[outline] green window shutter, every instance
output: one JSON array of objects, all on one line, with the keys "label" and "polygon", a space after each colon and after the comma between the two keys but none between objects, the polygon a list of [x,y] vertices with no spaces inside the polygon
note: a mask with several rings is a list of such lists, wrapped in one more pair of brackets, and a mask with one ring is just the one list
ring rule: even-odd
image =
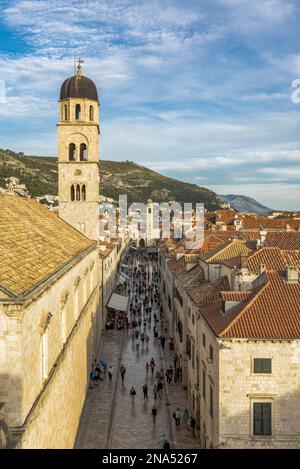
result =
[{"label": "green window shutter", "polygon": [[272,360],[268,358],[266,359],[254,358],[254,373],[271,373],[272,371]]},{"label": "green window shutter", "polygon": [[253,412],[253,435],[272,435],[272,426],[271,422],[272,416],[272,403],[254,403]]},{"label": "green window shutter", "polygon": [[254,403],[253,414],[253,431],[254,435],[261,435],[262,422],[261,405],[260,403]]},{"label": "green window shutter", "polygon": [[263,426],[262,431],[263,429],[263,435],[271,435],[272,431],[271,430],[271,403],[264,403],[262,406],[262,414]]}]

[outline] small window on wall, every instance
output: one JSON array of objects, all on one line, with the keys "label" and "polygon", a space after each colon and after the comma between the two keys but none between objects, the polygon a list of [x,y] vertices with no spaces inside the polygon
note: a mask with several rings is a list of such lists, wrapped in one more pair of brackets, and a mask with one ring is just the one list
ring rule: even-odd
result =
[{"label": "small window on wall", "polygon": [[86,200],[86,186],[84,185],[82,185],[82,189],[81,194],[82,195],[81,200],[84,201]]},{"label": "small window on wall", "polygon": [[66,103],[64,106],[64,120],[67,121],[68,119],[68,109]]},{"label": "small window on wall", "polygon": [[210,344],[209,351],[209,357],[211,362],[213,362],[213,348]]},{"label": "small window on wall", "polygon": [[76,145],[73,143],[72,142],[69,146],[69,161],[76,161]]},{"label": "small window on wall", "polygon": [[272,373],[272,360],[269,358],[254,358],[253,365],[253,369],[254,373],[263,374],[268,374]]},{"label": "small window on wall", "polygon": [[89,108],[89,119],[90,121],[94,121],[94,107],[91,105]]},{"label": "small window on wall", "polygon": [[212,419],[213,417],[214,414],[213,413],[213,389],[211,385],[210,386],[210,415]]},{"label": "small window on wall", "polygon": [[87,148],[86,144],[82,143],[80,146],[80,161],[87,161]]},{"label": "small window on wall", "polygon": [[71,201],[75,201],[75,188],[73,184],[71,187]]},{"label": "small window on wall", "polygon": [[202,335],[202,342],[204,349],[206,346],[206,337],[204,333]]},{"label": "small window on wall", "polygon": [[272,435],[272,403],[261,403],[255,402],[257,403],[253,403],[253,434],[263,436]]},{"label": "small window on wall", "polygon": [[81,108],[80,104],[76,104],[75,109],[75,118],[76,120],[80,120],[81,118]]},{"label": "small window on wall", "polygon": [[202,372],[202,390],[203,398],[205,401],[206,397],[206,373],[204,369]]},{"label": "small window on wall", "polygon": [[80,186],[78,183],[76,186],[76,201],[80,201]]}]

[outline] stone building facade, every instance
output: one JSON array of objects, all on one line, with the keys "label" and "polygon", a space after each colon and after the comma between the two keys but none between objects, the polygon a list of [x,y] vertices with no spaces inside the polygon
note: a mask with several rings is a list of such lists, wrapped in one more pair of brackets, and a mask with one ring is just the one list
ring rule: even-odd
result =
[{"label": "stone building facade", "polygon": [[99,309],[101,293],[100,265],[97,243],[86,238],[47,209],[31,199],[21,199],[15,196],[3,195],[1,199],[1,221],[0,225],[2,236],[1,250],[0,313],[1,370],[0,375],[0,420],[5,424],[6,446],[21,448],[70,448],[73,444],[88,383],[91,364],[99,343],[101,332],[101,315]]}]

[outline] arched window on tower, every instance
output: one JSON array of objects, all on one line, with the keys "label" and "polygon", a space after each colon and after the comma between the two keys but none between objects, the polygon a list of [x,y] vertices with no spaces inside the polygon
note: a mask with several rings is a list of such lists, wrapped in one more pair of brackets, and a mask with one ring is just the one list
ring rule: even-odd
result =
[{"label": "arched window on tower", "polygon": [[94,107],[91,105],[89,108],[89,119],[90,121],[94,121]]},{"label": "arched window on tower", "polygon": [[80,201],[80,186],[78,183],[76,186],[76,201]]},{"label": "arched window on tower", "polygon": [[87,148],[86,143],[85,145],[84,143],[80,145],[80,161],[87,161]]},{"label": "arched window on tower", "polygon": [[86,186],[84,185],[82,185],[81,192],[81,200],[84,201],[86,200]]},{"label": "arched window on tower", "polygon": [[71,187],[71,201],[75,201],[75,190],[74,183]]},{"label": "arched window on tower", "polygon": [[75,109],[75,118],[76,120],[80,120],[81,118],[81,108],[80,104],[76,104]]},{"label": "arched window on tower", "polygon": [[72,142],[69,146],[69,161],[76,161],[76,145],[73,143]]},{"label": "arched window on tower", "polygon": [[64,106],[64,120],[67,121],[68,119],[68,109],[66,103]]}]

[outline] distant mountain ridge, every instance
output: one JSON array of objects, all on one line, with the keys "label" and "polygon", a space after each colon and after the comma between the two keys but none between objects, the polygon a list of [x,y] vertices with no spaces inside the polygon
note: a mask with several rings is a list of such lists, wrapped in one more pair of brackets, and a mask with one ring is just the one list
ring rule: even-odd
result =
[{"label": "distant mountain ridge", "polygon": [[[118,201],[119,195],[127,194],[129,204],[133,202],[141,202],[146,203],[149,198],[156,202],[165,202],[175,200],[181,203],[204,203],[207,210],[215,210],[220,208],[220,201],[216,194],[209,189],[164,176],[156,172],[130,161],[118,162],[100,160],[100,194]],[[21,184],[25,184],[31,196],[40,197],[46,194],[57,196],[58,162],[56,157],[29,156],[9,150],[0,149],[0,187],[5,187],[5,179],[12,176],[18,178]]]},{"label": "distant mountain ridge", "polygon": [[270,208],[261,204],[254,199],[243,195],[237,195],[232,194],[228,195],[218,195],[219,199],[230,204],[231,208],[232,208],[240,212],[253,212],[261,215],[265,215],[272,211]]}]

